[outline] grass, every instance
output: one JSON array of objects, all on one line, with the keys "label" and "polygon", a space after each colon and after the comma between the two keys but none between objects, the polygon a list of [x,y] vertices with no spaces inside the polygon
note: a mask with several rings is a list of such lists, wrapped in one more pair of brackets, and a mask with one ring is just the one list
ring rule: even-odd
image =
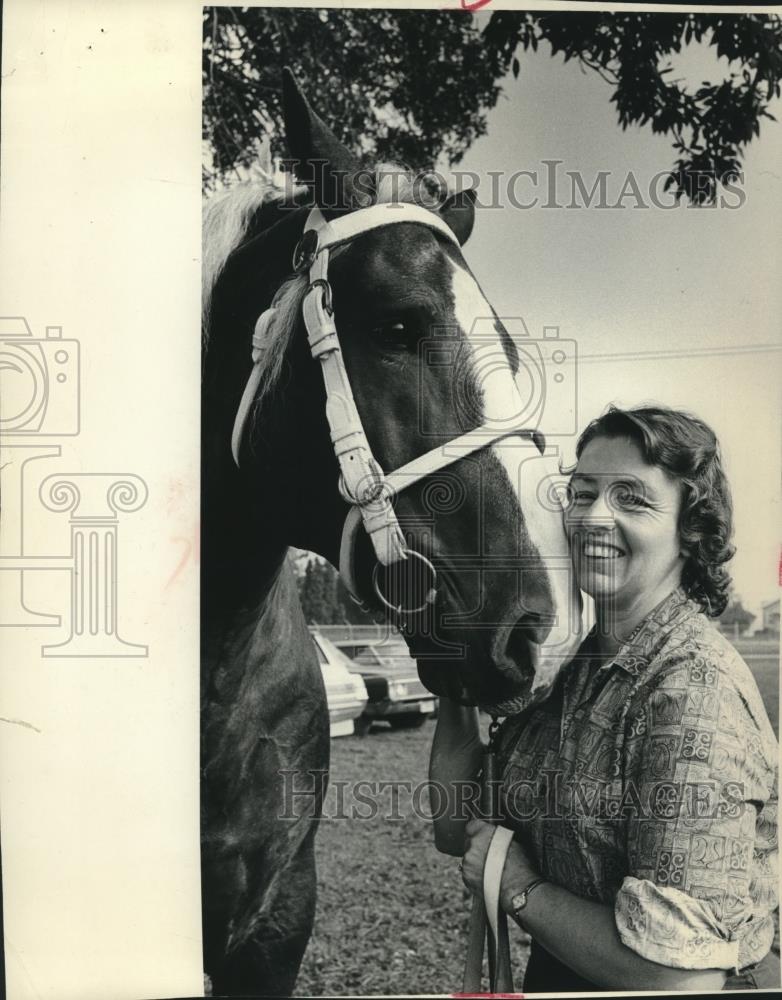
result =
[{"label": "grass", "polygon": [[755,678],[773,728],[778,738],[779,732],[779,688],[780,670],[778,641],[741,639],[732,642],[750,668]]},{"label": "grass", "polygon": [[[401,790],[394,808],[389,790],[374,797],[381,807],[378,815],[370,818],[328,818],[323,821],[316,840],[319,892],[315,929],[296,986],[297,995],[393,994],[450,993],[461,989],[470,900],[457,867],[458,859],[440,855],[434,847],[431,826],[410,793]],[[368,813],[370,808],[345,792],[343,808],[339,808],[336,781],[410,782],[413,787],[426,780],[429,752],[434,724],[429,720],[421,730],[395,732],[377,727],[364,739],[352,737],[332,741],[332,784],[326,806],[327,815]],[[522,982],[527,950],[520,931],[514,925],[510,930],[516,962],[514,973],[517,986]]]}]

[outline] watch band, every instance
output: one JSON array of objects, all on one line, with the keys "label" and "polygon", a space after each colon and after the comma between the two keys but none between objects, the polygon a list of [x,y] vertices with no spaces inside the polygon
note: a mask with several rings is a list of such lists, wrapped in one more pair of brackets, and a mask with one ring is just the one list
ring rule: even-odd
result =
[{"label": "watch band", "polygon": [[514,919],[518,919],[520,912],[526,908],[528,902],[529,896],[533,890],[548,880],[541,877],[534,880],[521,891],[513,896],[511,900],[511,912]]}]

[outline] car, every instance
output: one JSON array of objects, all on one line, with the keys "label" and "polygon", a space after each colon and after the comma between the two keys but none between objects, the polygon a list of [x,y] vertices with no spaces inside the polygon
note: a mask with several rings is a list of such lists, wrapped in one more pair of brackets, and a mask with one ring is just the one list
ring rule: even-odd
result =
[{"label": "car", "polygon": [[330,737],[352,735],[355,731],[355,720],[361,716],[368,702],[368,692],[362,677],[351,669],[353,665],[347,656],[334,646],[332,642],[316,630],[310,629],[310,633],[320,664],[326,691],[330,721]]},{"label": "car", "polygon": [[361,675],[366,685],[369,701],[362,715],[356,722],[356,731],[360,736],[367,732],[374,721],[386,720],[394,729],[418,728],[437,713],[437,698],[423,686],[419,678],[416,661],[410,654],[402,637],[389,637],[382,641],[363,645],[354,655],[350,668]]}]

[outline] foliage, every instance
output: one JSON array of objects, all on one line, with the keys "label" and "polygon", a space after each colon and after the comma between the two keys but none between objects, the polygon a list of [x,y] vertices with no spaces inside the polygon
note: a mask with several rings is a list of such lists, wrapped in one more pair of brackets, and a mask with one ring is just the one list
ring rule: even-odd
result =
[{"label": "foliage", "polygon": [[719,619],[720,624],[724,628],[729,628],[731,631],[736,630],[738,634],[744,634],[755,619],[755,615],[744,608],[742,603],[739,598],[732,599]]},{"label": "foliage", "polygon": [[[733,179],[740,171],[743,148],[759,133],[761,117],[773,118],[766,108],[772,98],[779,98],[782,73],[782,25],[779,18],[754,15],[708,15],[692,13],[631,13],[625,14],[583,13],[575,17],[565,14],[520,14],[499,11],[493,15],[485,33],[486,46],[500,54],[500,71],[510,63],[516,76],[520,66],[514,54],[520,44],[525,52],[543,39],[550,43],[552,54],[563,53],[565,61],[575,58],[611,84],[620,126],[649,124],[654,132],[672,135],[677,158],[667,186],[699,205],[713,201],[719,179]],[[690,43],[706,41],[730,62],[727,77],[716,83],[705,82],[692,94],[683,81],[667,79],[672,70],[669,58]]]},{"label": "foliage", "polygon": [[[273,155],[283,156],[280,83],[282,66],[290,65],[344,142],[373,160],[400,162],[415,170],[433,166],[439,155],[456,164],[472,142],[486,132],[487,112],[496,105],[504,76],[520,74],[524,53],[543,45],[609,82],[620,126],[639,125],[672,137],[676,157],[668,183],[678,195],[702,205],[714,200],[717,182],[740,172],[744,148],[758,132],[771,100],[779,96],[782,73],[782,21],[775,15],[672,13],[544,13],[496,10],[487,21],[461,11],[248,8],[210,7],[204,13],[204,132],[214,159],[204,178],[208,189],[255,161],[259,137],[268,136]],[[692,42],[704,41],[729,61],[722,81],[705,82],[692,93],[681,80],[671,80],[671,57]]]},{"label": "foliage", "polygon": [[263,133],[270,135],[273,154],[282,155],[281,69],[288,64],[320,108],[328,110],[329,124],[344,142],[376,160],[403,163],[414,169],[430,168],[440,153],[455,163],[474,139],[485,132],[485,109],[496,103],[500,88],[487,67],[482,42],[471,18],[458,12],[431,14],[432,30],[422,31],[421,11],[248,8],[205,8],[203,77],[205,136],[213,144],[215,173],[223,176],[237,164],[249,165],[254,157],[254,141]]},{"label": "foliage", "polygon": [[294,555],[292,549],[289,555],[297,580],[299,595],[306,621],[310,624],[372,624],[377,620],[361,609],[351,598],[336,570],[326,561],[320,557],[301,551]]},{"label": "foliage", "polygon": [[306,621],[311,624],[325,624],[342,623],[344,619],[343,610],[337,599],[336,574],[332,567],[316,558],[307,562],[304,574],[298,577],[300,598]]}]

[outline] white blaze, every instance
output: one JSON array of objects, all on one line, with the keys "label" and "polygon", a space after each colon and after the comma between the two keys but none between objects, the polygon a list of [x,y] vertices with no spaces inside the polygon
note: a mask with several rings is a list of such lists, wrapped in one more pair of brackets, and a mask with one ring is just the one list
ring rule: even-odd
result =
[{"label": "white blaze", "polygon": [[[562,508],[558,503],[554,484],[563,482],[556,459],[556,449],[547,448],[542,456],[532,440],[515,436],[492,444],[491,449],[505,470],[522,512],[529,537],[547,568],[553,598],[556,623],[541,649],[533,689],[549,684],[558,670],[575,652],[582,636],[580,595],[575,583],[564,526]],[[483,422],[498,431],[524,426],[524,416],[537,408],[532,400],[522,398],[504,349],[493,312],[473,276],[451,261],[453,267],[452,286],[455,317],[470,346],[473,371],[479,386],[483,405]]]}]

